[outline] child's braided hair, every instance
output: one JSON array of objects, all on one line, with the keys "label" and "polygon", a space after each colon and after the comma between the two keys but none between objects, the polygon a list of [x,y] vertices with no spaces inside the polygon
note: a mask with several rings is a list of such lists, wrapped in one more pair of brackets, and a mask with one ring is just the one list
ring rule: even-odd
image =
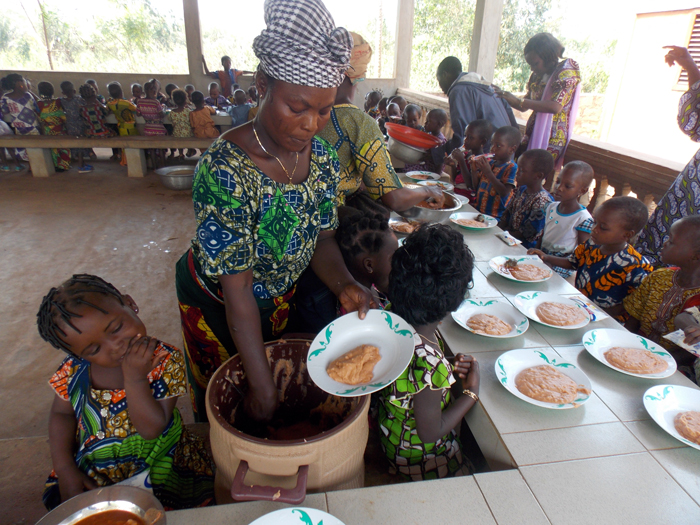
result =
[{"label": "child's braided hair", "polygon": [[381,214],[365,213],[355,213],[355,214],[345,217],[341,221],[336,232],[336,240],[344,260],[349,261],[361,253],[375,254],[381,250],[384,244],[386,233],[389,229],[388,221],[386,217]]},{"label": "child's braided hair", "polygon": [[57,288],[52,288],[42,300],[37,316],[37,324],[39,333],[42,338],[56,348],[74,356],[69,346],[62,338],[68,334],[60,327],[61,322],[70,326],[80,334],[79,329],[72,324],[71,319],[81,316],[70,309],[80,305],[86,305],[105,313],[103,309],[85,299],[85,295],[89,293],[98,293],[115,297],[120,303],[124,305],[121,293],[110,283],[97,276],[86,274],[77,274]]}]

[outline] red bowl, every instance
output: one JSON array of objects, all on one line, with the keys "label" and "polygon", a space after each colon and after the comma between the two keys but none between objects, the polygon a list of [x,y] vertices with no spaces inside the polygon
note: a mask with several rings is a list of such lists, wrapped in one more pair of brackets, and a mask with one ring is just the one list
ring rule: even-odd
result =
[{"label": "red bowl", "polygon": [[440,140],[432,135],[431,134],[402,125],[387,122],[385,125],[389,136],[402,143],[418,148],[429,149],[440,145]]}]

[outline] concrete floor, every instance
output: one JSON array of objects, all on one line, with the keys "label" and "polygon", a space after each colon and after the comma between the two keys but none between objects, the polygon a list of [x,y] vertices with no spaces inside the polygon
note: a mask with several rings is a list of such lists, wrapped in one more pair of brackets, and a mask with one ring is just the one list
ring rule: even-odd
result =
[{"label": "concrete floor", "polygon": [[[111,151],[97,150],[99,158],[93,174],[79,174],[74,170],[45,179],[34,178],[26,173],[0,174],[0,312],[0,394],[0,524],[34,523],[46,512],[40,500],[44,482],[51,469],[47,435],[48,416],[53,394],[47,382],[65,355],[39,338],[35,318],[41,299],[50,289],[76,273],[94,273],[111,282],[124,293],[130,294],[140,307],[140,315],[151,334],[182,348],[179,318],[174,285],[174,264],[189,245],[195,226],[190,191],[168,191],[153,172],[143,179],[128,179],[125,168],[106,160]],[[185,397],[177,403],[186,422],[192,422],[192,414]]]}]

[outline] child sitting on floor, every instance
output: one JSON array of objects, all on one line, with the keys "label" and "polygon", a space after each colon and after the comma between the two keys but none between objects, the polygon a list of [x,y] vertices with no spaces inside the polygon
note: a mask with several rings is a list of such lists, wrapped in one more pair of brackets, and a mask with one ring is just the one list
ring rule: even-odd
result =
[{"label": "child sitting on floor", "polygon": [[214,108],[219,109],[224,109],[229,106],[230,106],[230,102],[224,96],[220,94],[219,87],[218,83],[214,82],[209,84],[209,96],[204,99],[205,104]]},{"label": "child sitting on floor", "polygon": [[537,254],[546,264],[559,266],[563,268],[576,270],[575,287],[600,307],[619,320],[625,320],[623,300],[638,287],[646,275],[653,270],[629,242],[642,228],[648,220],[648,209],[640,200],[630,197],[615,197],[606,201],[595,210],[594,215],[595,220],[590,239],[576,247],[575,251],[567,258],[548,255],[538,249],[530,249],[527,254]]},{"label": "child sitting on floor", "polygon": [[[687,310],[700,305],[700,215],[692,215],[676,221],[671,226],[668,239],[664,244],[660,254],[662,263],[671,267],[658,269],[649,274],[632,294],[625,298],[623,304],[630,317],[625,324],[626,328],[656,342],[669,349],[680,366],[692,366],[695,358],[692,354],[678,348],[662,336],[679,329],[684,329],[687,343],[694,344],[697,340],[698,323]],[[684,370],[695,382],[699,376],[700,367],[696,365],[690,374],[691,368]]]},{"label": "child sitting on floor", "polygon": [[[39,82],[37,87],[39,93],[40,99],[37,103],[39,110],[39,118],[42,124],[44,135],[66,135],[66,116],[63,110],[60,99],[54,98],[54,88],[52,84],[48,82]],[[62,172],[70,169],[71,157],[70,149],[51,149],[54,166],[57,172]]]},{"label": "child sitting on floor", "polygon": [[[540,240],[539,248],[546,254],[562,257],[568,257],[576,247],[589,239],[593,224],[592,217],[586,208],[579,203],[579,199],[587,193],[594,176],[593,167],[582,161],[572,161],[565,165],[560,173],[554,189],[554,198],[556,202],[549,204],[545,212],[545,221],[544,232]],[[574,271],[556,266],[552,266],[553,270],[568,279]]]},{"label": "child sitting on floor", "polygon": [[420,123],[422,119],[422,110],[419,105],[413,104],[407,104],[402,114],[402,122],[405,126],[422,131],[424,131],[423,127]]},{"label": "child sitting on floor", "polygon": [[254,105],[247,103],[246,93],[243,90],[239,89],[233,93],[234,100],[234,104],[226,108],[227,113],[231,116],[232,122],[232,126],[236,127],[245,123],[248,121],[248,115],[250,110]]},{"label": "child sitting on floor", "polygon": [[[438,324],[448,313],[457,309],[471,285],[474,259],[461,234],[443,224],[425,225],[407,237],[404,245],[393,254],[389,279],[389,295],[392,301],[392,310],[410,324],[414,330],[414,355],[409,365],[397,380],[380,392],[379,418],[381,445],[393,469],[409,480],[433,479],[473,473],[473,465],[462,454],[457,432],[465,415],[478,401],[479,383],[479,366],[472,356],[457,354],[452,365],[445,356],[437,330]],[[451,386],[457,381],[456,376],[460,378],[462,395],[452,400]]]},{"label": "child sitting on floor", "polygon": [[205,105],[204,97],[201,92],[195,91],[192,95],[192,101],[196,107],[190,114],[190,124],[194,131],[194,135],[199,138],[214,138],[219,136],[219,132],[215,126],[214,122],[210,116],[216,113],[213,107]]},{"label": "child sitting on floor", "polygon": [[42,301],[37,317],[38,330],[42,338],[67,355],[49,382],[55,393],[49,419],[49,439],[53,469],[46,483],[42,500],[49,510],[84,491],[129,480],[143,488],[151,486],[154,494],[168,510],[213,504],[213,464],[201,439],[189,434],[175,405],[178,397],[187,394],[184,358],[179,350],[147,335],[146,328],[138,316],[138,307],[130,295],[123,295],[111,284],[98,277],[90,275],[75,275],[57,288],[52,288]]},{"label": "child sitting on floor", "polygon": [[[451,179],[455,187],[455,192],[461,195],[468,197],[471,205],[476,204],[476,191],[471,188],[471,180],[472,176],[470,166],[471,158],[482,155],[486,152],[486,145],[488,144],[493,133],[493,126],[488,120],[482,119],[477,119],[468,124],[465,130],[463,147],[453,151],[451,155],[445,159],[445,163],[453,167]],[[470,181],[468,186],[466,181]]]},{"label": "child sitting on floor", "polygon": [[[173,127],[173,137],[188,138],[194,136],[194,132],[190,123],[190,114],[193,110],[187,107],[188,99],[185,90],[175,89],[172,93],[172,99],[176,106],[170,113],[170,117]],[[197,153],[195,149],[189,148],[187,152],[187,157],[191,157]],[[184,150],[182,147],[179,151],[179,157],[185,158]],[[173,158],[177,159],[177,155]]]},{"label": "child sitting on floor", "polygon": [[440,140],[440,145],[431,148],[424,156],[421,164],[406,164],[405,169],[406,172],[415,170],[426,171],[430,171],[437,174],[441,174],[445,158],[445,146],[446,140],[442,131],[447,122],[447,115],[445,111],[441,109],[433,109],[427,114],[424,131],[434,136]]},{"label": "child sitting on floor", "polygon": [[[108,127],[105,121],[105,117],[108,112],[107,108],[99,101],[93,87],[89,84],[83,84],[79,90],[80,94],[85,103],[81,108],[81,116],[85,124],[85,136],[95,138],[95,137],[104,138],[114,136],[114,132]],[[80,154],[79,159],[80,164],[79,173],[87,173],[95,170],[92,166],[84,164],[84,155]]]},{"label": "child sitting on floor", "polygon": [[531,149],[524,152],[518,160],[518,166],[516,176],[517,187],[498,225],[501,229],[506,230],[514,237],[522,241],[523,248],[535,248],[542,237],[545,223],[545,211],[547,207],[553,200],[552,196],[542,186],[543,182],[554,173],[554,161],[551,153],[543,149]]}]

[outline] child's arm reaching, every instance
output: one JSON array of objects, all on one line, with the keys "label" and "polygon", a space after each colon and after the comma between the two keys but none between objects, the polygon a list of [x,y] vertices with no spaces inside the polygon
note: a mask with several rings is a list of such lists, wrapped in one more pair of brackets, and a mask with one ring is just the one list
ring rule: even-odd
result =
[{"label": "child's arm reaching", "polygon": [[[470,395],[463,395],[450,404],[444,411],[439,410],[442,397],[442,391],[426,388],[414,396],[414,412],[416,423],[416,430],[421,441],[425,443],[433,443],[450,432],[454,428],[459,426],[463,417],[477,403]],[[455,359],[455,374],[460,378],[463,389],[467,389],[477,395],[479,391],[480,377],[478,362],[471,356],[458,354]]]},{"label": "child's arm reaching", "polygon": [[575,267],[568,258],[549,255],[545,254],[542,250],[533,248],[532,248],[527,251],[527,255],[535,255],[539,256],[542,261],[549,265],[561,267],[562,268],[571,270],[576,269]]},{"label": "child's arm reaching", "polygon": [[473,172],[480,172],[481,176],[485,177],[490,183],[501,197],[504,198],[508,196],[514,187],[512,184],[505,184],[498,179],[493,172],[488,159],[482,156],[473,160],[472,162],[473,166]]},{"label": "child's arm reaching", "polygon": [[691,314],[686,311],[683,311],[676,316],[674,320],[675,329],[681,329],[684,331],[685,337],[683,342],[689,345],[693,345],[700,342],[700,325]]},{"label": "child's arm reaching", "polygon": [[53,467],[59,482],[59,490],[63,502],[85,491],[97,488],[96,482],[79,469],[75,461],[74,453],[75,451],[77,422],[73,407],[70,402],[56,396],[51,407],[49,422],[49,441]]},{"label": "child's arm reaching", "polygon": [[128,403],[129,416],[139,434],[146,440],[158,439],[169,423],[177,400],[176,396],[160,400],[154,399],[147,376],[150,372],[162,359],[162,355],[153,355],[158,343],[157,339],[147,336],[136,335],[131,341],[122,362],[122,369],[124,377],[124,386]]}]

